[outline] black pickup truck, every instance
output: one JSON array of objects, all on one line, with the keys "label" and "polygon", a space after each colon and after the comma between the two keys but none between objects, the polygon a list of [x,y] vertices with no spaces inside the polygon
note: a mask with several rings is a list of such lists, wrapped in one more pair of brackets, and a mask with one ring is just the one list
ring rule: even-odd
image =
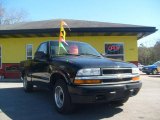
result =
[{"label": "black pickup truck", "polygon": [[58,112],[63,113],[67,113],[72,111],[75,104],[82,103],[100,103],[109,102],[113,101],[117,103],[123,103],[127,101],[129,97],[137,94],[140,89],[142,85],[141,81],[139,79],[139,69],[133,64],[109,59],[104,57],[99,53],[93,47],[86,43],[82,42],[71,41],[67,41],[67,45],[63,44],[65,48],[59,48],[59,42],[55,40],[49,41],[41,43],[36,52],[33,60],[28,60],[20,62],[20,68],[22,76],[23,84],[25,92],[31,92],[33,89],[33,85],[36,86],[48,88],[52,91],[53,99],[56,108]]}]

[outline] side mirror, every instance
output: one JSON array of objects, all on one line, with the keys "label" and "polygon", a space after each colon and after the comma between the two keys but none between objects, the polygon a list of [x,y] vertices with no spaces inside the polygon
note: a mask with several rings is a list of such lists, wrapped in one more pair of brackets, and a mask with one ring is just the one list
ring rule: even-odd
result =
[{"label": "side mirror", "polygon": [[99,53],[104,57],[105,57],[107,56],[103,53]]},{"label": "side mirror", "polygon": [[35,55],[34,60],[39,61],[46,61],[47,60],[47,56],[44,52],[40,51],[36,52]]}]

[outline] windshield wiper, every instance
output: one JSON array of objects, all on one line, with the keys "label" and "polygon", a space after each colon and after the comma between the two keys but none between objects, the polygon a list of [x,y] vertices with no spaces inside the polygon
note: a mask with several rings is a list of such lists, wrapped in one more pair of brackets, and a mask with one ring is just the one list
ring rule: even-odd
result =
[{"label": "windshield wiper", "polygon": [[79,56],[79,54],[76,54],[66,53],[63,55],[68,55]]},{"label": "windshield wiper", "polygon": [[82,53],[78,55],[87,55],[85,56],[89,55],[90,56],[101,57],[101,56],[93,54],[86,53]]},{"label": "windshield wiper", "polygon": [[53,56],[66,56],[64,55],[69,56],[81,56],[82,55],[89,56],[102,57],[97,55],[85,53],[78,54],[74,54],[66,53],[64,54],[57,54]]},{"label": "windshield wiper", "polygon": [[79,54],[75,54],[65,53],[63,54],[56,54],[56,56],[64,56],[66,55],[71,56],[69,55],[73,56],[71,55],[76,56],[81,56]]}]

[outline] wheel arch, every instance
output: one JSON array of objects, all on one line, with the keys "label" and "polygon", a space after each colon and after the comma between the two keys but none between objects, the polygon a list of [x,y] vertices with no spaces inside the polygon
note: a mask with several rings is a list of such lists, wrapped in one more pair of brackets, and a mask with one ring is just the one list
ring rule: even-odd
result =
[{"label": "wheel arch", "polygon": [[68,76],[61,72],[55,72],[51,74],[50,79],[50,84],[53,85],[54,85],[57,80],[59,79],[63,79],[66,83],[70,84],[69,78],[67,77]]},{"label": "wheel arch", "polygon": [[[157,74],[158,73],[158,69],[156,68],[157,67],[153,68],[151,72],[152,72],[152,74]],[[155,71],[156,69],[156,73],[153,73]]]}]

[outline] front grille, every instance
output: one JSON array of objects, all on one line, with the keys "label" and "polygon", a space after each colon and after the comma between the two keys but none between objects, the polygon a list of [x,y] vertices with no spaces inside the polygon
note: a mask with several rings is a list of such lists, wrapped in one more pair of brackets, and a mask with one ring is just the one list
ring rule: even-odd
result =
[{"label": "front grille", "polygon": [[124,78],[120,79],[105,79],[104,78],[103,83],[116,82],[129,81],[133,79],[131,78]]},{"label": "front grille", "polygon": [[103,75],[108,74],[119,74],[128,73],[132,73],[132,69],[127,68],[121,69],[116,69],[112,68],[110,69],[102,69],[102,74],[105,74]]}]

